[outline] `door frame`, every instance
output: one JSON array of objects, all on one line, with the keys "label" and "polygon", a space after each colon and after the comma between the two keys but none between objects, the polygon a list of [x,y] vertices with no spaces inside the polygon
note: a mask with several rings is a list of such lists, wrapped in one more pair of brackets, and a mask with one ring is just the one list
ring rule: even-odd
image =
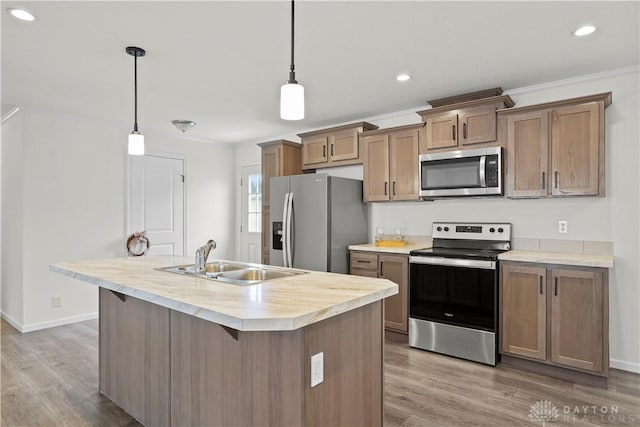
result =
[{"label": "door frame", "polygon": [[[248,232],[248,226],[245,228],[245,222],[248,211],[248,203],[245,196],[245,189],[248,188],[248,184],[245,179],[245,170],[256,170],[261,176],[263,180],[261,164],[253,164],[251,165],[240,165],[240,177],[241,181],[240,190],[240,244],[239,259],[244,260],[243,253],[245,244],[244,239]],[[260,255],[259,259],[257,263],[261,263],[262,239],[262,234],[265,230],[261,230],[260,236],[258,241],[259,245]],[[262,217],[263,213],[261,207],[261,219],[260,224],[262,227]],[[262,192],[262,197],[264,197],[264,193]],[[263,184],[261,192],[264,188]],[[250,176],[253,173],[249,172]],[[246,206],[246,212],[244,211]]]},{"label": "door frame", "polygon": [[[187,256],[187,233],[188,229],[187,224],[187,182],[187,160],[186,155],[152,150],[145,150],[145,156],[150,157],[156,157],[180,160],[183,162],[184,185],[183,188],[183,256]],[[125,154],[127,167],[126,176],[127,174],[125,192],[126,196],[125,211],[125,216],[126,232],[125,239],[134,232],[131,226],[130,208],[131,206],[131,193],[132,162],[133,160],[131,155]]]}]

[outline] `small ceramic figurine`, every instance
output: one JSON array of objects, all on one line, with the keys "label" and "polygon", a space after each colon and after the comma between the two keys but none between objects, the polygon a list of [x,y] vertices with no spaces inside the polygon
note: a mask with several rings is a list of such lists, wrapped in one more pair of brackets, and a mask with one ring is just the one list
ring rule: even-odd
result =
[{"label": "small ceramic figurine", "polygon": [[129,236],[126,243],[127,253],[128,251],[129,256],[140,256],[145,255],[148,250],[150,246],[150,242],[146,236],[146,231],[142,231],[140,232],[136,232]]}]

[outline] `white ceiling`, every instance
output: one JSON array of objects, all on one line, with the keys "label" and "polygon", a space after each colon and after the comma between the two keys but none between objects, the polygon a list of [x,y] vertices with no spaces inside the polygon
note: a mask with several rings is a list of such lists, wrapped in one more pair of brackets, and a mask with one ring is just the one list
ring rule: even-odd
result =
[{"label": "white ceiling", "polygon": [[[147,56],[138,60],[140,133],[175,136],[178,131],[169,123],[173,119],[191,119],[198,123],[185,137],[225,143],[256,141],[424,105],[426,100],[499,86],[506,90],[639,64],[639,1],[567,2],[322,2],[300,1],[296,3],[296,68],[298,81],[306,87],[306,119],[290,123],[279,118],[279,89],[289,76],[290,3],[286,1],[268,2],[122,2],[2,1],[2,104],[38,107],[109,121],[130,132],[133,122],[133,58],[125,53],[125,46],[134,45],[147,49]],[[5,10],[13,6],[25,7],[37,16],[35,23],[16,21]],[[570,32],[586,22],[598,26],[596,34],[576,39]],[[413,78],[404,84],[395,81],[398,72],[408,72]]]}]

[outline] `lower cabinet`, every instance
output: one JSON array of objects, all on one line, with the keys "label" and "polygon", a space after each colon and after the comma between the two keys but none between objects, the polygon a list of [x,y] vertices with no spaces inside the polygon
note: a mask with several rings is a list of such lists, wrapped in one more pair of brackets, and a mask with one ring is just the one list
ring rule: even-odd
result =
[{"label": "lower cabinet", "polygon": [[[100,391],[145,426],[252,426],[256,425],[289,426],[342,425],[383,426],[383,393],[384,371],[382,301],[377,301],[295,330],[273,331],[238,331],[139,299],[101,288],[99,292],[100,304],[99,329],[99,365]],[[311,357],[322,352],[324,360],[324,380],[317,386],[311,387]]]},{"label": "lower cabinet", "polygon": [[100,313],[99,320],[99,388],[102,393],[144,425],[153,426],[165,426],[170,424],[170,337],[168,332],[170,325],[170,309],[108,290],[100,287],[99,296]]},{"label": "lower cabinet", "polygon": [[501,354],[538,361],[546,365],[567,368],[607,377],[609,365],[608,342],[608,269],[507,262],[501,264],[501,293],[500,297],[501,341]]},{"label": "lower cabinet", "polygon": [[390,280],[398,285],[399,289],[399,293],[384,300],[384,313],[385,328],[391,330],[403,333],[408,333],[408,283],[409,261],[408,256],[404,255],[393,255],[371,252],[365,252],[351,251],[350,274],[355,275],[378,278],[384,278]]}]

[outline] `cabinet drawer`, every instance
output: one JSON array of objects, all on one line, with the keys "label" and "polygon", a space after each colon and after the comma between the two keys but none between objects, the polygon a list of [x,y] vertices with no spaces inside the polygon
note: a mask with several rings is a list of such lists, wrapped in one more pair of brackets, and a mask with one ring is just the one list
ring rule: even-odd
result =
[{"label": "cabinet drawer", "polygon": [[[364,253],[360,252],[356,253],[352,252],[351,255],[351,269],[364,269],[377,270],[377,254],[373,253]],[[375,275],[371,277],[376,277]]]}]

